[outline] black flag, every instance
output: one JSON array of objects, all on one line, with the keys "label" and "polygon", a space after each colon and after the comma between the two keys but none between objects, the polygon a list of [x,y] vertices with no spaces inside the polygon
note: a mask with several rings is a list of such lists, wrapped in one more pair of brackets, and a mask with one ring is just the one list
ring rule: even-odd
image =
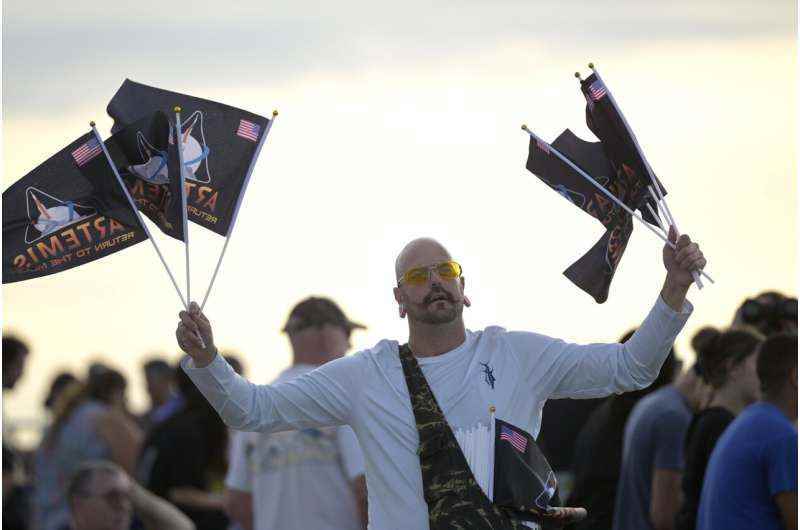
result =
[{"label": "black flag", "polygon": [[92,133],[86,133],[9,187],[2,193],[3,221],[3,283],[11,283],[57,273],[95,260],[129,247],[146,239],[146,235],[105,157],[100,144]]},{"label": "black flag", "polygon": [[155,111],[163,111],[173,118],[169,121],[174,122],[174,106],[181,106],[182,133],[180,142],[183,152],[186,184],[188,219],[221,235],[226,235],[235,214],[236,205],[250,167],[258,153],[270,120],[261,116],[226,105],[125,80],[107,107],[108,114],[115,120],[112,132],[116,132],[139,119]]},{"label": "black flag", "polygon": [[[606,228],[606,232],[592,248],[564,272],[565,276],[601,304],[607,299],[610,285],[633,229],[632,218],[628,213],[577,172],[552,153],[546,144],[538,142],[531,137],[526,168],[573,204],[600,221]],[[629,180],[618,177],[601,144],[597,142],[587,142],[577,137],[570,130],[566,130],[551,144],[554,148],[592,177],[604,188],[627,205],[631,205],[632,190],[627,187]]]},{"label": "black flag", "polygon": [[562,526],[567,523],[579,521],[586,516],[586,511],[579,508],[568,508],[558,507],[557,482],[555,475],[546,459],[529,433],[507,422],[495,419],[495,438],[493,502],[513,513],[519,519],[537,522],[543,524],[545,528]]},{"label": "black flag", "polygon": [[174,139],[174,130],[166,113],[158,111],[147,117],[138,120],[119,130],[104,142],[133,199],[140,211],[146,215],[166,234],[178,240],[184,241],[180,182],[178,176],[178,155]]},{"label": "black flag", "polygon": [[[644,203],[649,203],[656,212],[656,205],[650,196],[646,186],[652,185],[645,162],[636,146],[636,144],[616,106],[612,103],[609,91],[600,78],[593,73],[588,77],[580,82],[580,88],[586,100],[586,121],[589,128],[601,142],[605,153],[619,179],[624,180],[629,193],[629,199],[625,202],[634,209],[639,209],[644,219],[653,224],[657,224]],[[662,195],[667,195],[666,190],[656,178]]]}]

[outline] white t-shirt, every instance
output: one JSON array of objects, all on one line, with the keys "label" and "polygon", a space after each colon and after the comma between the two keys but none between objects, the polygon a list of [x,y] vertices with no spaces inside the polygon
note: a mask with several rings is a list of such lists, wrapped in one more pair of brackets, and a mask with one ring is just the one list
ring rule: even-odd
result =
[{"label": "white t-shirt", "polygon": [[[252,493],[254,530],[279,530],[293,528],[324,530],[358,530],[362,528],[352,483],[355,478],[364,474],[364,458],[351,427],[341,426],[321,429],[313,428],[277,433],[236,432],[232,440],[228,474],[225,481],[228,488]],[[280,374],[273,384],[293,379],[312,370],[316,366],[299,364],[290,367]]]},{"label": "white t-shirt", "polygon": [[[235,429],[268,432],[347,424],[353,428],[365,457],[370,526],[374,530],[424,530],[429,528],[427,505],[425,501],[417,449],[420,441],[395,341],[384,340],[371,348],[326,364],[291,381],[270,385],[256,385],[238,376],[219,355],[205,368],[195,368],[191,359],[184,360],[185,371],[229,426]],[[643,323],[627,343],[578,345],[530,332],[510,332],[498,327],[467,333],[466,341],[456,349],[434,357],[419,358],[419,364],[450,426],[460,430],[489,421],[489,406],[496,406],[496,416],[538,436],[542,408],[547,398],[592,398],[644,388],[656,378],[663,362],[693,308],[687,301],[680,313],[671,310],[660,297]]]}]

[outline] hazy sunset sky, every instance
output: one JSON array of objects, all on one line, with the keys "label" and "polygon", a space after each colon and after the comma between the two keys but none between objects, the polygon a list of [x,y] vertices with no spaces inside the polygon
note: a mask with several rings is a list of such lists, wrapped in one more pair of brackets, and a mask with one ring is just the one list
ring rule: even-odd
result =
[{"label": "hazy sunset sky", "polygon": [[[549,141],[565,128],[594,141],[584,122],[584,102],[572,73],[594,61],[632,125],[654,169],[668,188],[668,201],[681,229],[700,242],[716,284],[689,293],[696,310],[678,341],[679,356],[693,357],[687,341],[702,325],[727,325],[741,300],[769,288],[796,294],[796,2],[747,0],[655,2],[501,1],[419,2],[118,2],[72,1],[3,2],[3,184],[4,189],[88,129],[90,119],[107,135],[111,124],[104,107],[125,78],[234,105],[264,115],[280,110],[257,166],[230,247],[207,308],[220,348],[239,351],[253,380],[266,383],[290,362],[288,343],[279,331],[294,303],[311,294],[331,296],[368,329],[352,336],[355,350],[382,339],[407,337],[392,297],[394,257],[409,239],[425,235],[440,239],[463,266],[472,307],[466,310],[467,326],[476,330],[492,324],[544,333],[579,342],[612,341],[641,320],[655,300],[664,277],[660,241],[637,224],[606,303],[599,306],[561,273],[596,242],[605,229],[525,171],[528,137],[519,129],[522,122]],[[132,407],[140,411],[148,404],[139,367],[154,352],[178,360],[174,337],[179,301],[150,244],[144,243],[104,259],[57,275],[3,286],[3,329],[27,338],[33,349],[22,381],[3,403],[7,420],[36,417],[53,374],[64,368],[83,375],[90,360],[103,360],[127,373]],[[196,225],[191,227],[192,293],[204,290],[224,240]],[[156,237],[183,286],[183,247],[159,233]]]}]

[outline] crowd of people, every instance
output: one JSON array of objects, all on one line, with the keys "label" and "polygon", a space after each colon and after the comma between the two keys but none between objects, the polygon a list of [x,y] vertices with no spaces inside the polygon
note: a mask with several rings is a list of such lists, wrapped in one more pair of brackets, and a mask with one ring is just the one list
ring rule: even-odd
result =
[{"label": "crowd of people", "polygon": [[[43,405],[51,418],[37,450],[27,454],[3,442],[3,529],[100,530],[146,529],[249,530],[256,528],[339,528],[345,530],[364,530],[367,520],[364,463],[356,438],[350,428],[307,429],[268,436],[230,431],[180,367],[161,355],[148,359],[142,367],[151,406],[141,415],[132,414],[126,400],[127,380],[120,371],[101,363],[91,364],[84,378],[64,371],[55,376]],[[277,379],[285,382],[330,360],[343,356],[350,348],[350,332],[361,325],[350,322],[336,304],[325,298],[310,298],[295,306],[284,329],[292,345],[293,363]],[[3,337],[3,389],[11,392],[22,374],[30,348],[20,339],[7,335]],[[234,355],[225,355],[226,362],[243,374],[243,363]]]},{"label": "crowd of people", "polygon": [[723,329],[704,327],[691,338],[696,360],[686,371],[673,352],[667,357],[655,382],[647,388],[598,400],[552,400],[545,405],[540,443],[566,487],[567,504],[587,507],[588,517],[573,529],[579,530],[797,529],[797,300],[776,292],[765,292],[742,303],[733,316],[731,325]]},{"label": "crowd of people", "polygon": [[[353,430],[349,426],[323,427],[296,425],[296,430],[273,433],[232,431],[182,368],[160,355],[142,365],[151,407],[139,417],[128,409],[126,377],[109,365],[94,363],[84,375],[58,373],[43,403],[51,418],[38,448],[28,456],[3,442],[3,528],[36,530],[211,529],[364,529],[367,524],[367,488],[364,457]],[[566,505],[586,507],[589,517],[569,528],[587,530],[797,528],[797,300],[772,291],[744,301],[726,329],[703,328],[691,339],[696,361],[688,369],[671,350],[653,383],[642,389],[598,399],[555,399],[545,405],[538,443],[560,477],[560,494]],[[284,328],[292,348],[293,362],[274,382],[285,385],[320,366],[346,355],[352,331],[363,326],[350,320],[334,302],[324,298],[308,298],[293,308]],[[11,336],[3,336],[3,389],[11,392],[23,372],[29,349],[23,341]],[[224,358],[241,375],[242,363],[233,355]],[[623,344],[633,336],[633,330],[619,339]]]}]

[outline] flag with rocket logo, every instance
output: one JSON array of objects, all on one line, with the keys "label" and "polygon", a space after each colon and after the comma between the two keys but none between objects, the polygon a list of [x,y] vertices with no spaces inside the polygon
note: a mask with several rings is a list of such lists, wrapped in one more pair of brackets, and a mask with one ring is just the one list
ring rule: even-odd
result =
[{"label": "flag with rocket logo", "polygon": [[[107,112],[115,121],[112,132],[122,130],[137,120],[156,111],[166,112],[173,124],[175,120],[174,106],[180,106],[182,134],[179,143],[183,156],[188,219],[221,235],[227,235],[249,170],[256,158],[267,131],[270,120],[256,114],[220,103],[157,88],[126,80],[108,104]],[[169,172],[169,179],[178,180],[176,173]]]},{"label": "flag with rocket logo", "polygon": [[2,195],[3,243],[2,259],[3,283],[11,283],[57,273],[104,257],[129,247],[146,239],[146,235],[93,134],[88,133],[77,139],[5,190]]}]

